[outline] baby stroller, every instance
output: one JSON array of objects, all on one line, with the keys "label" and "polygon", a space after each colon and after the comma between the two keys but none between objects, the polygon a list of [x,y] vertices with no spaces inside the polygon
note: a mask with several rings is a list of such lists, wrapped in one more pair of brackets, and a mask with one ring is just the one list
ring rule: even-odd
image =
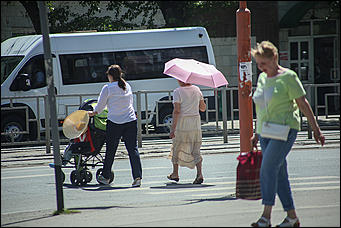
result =
[{"label": "baby stroller", "polygon": [[[74,168],[70,175],[70,178],[72,185],[79,186],[83,186],[92,181],[92,174],[89,170],[89,167],[95,168],[97,166],[103,166],[104,162],[104,159],[100,152],[105,142],[105,134],[107,115],[107,108],[103,112],[89,118],[89,122],[86,130],[77,138],[71,139],[69,143],[65,149],[62,158],[62,168]],[[88,99],[83,102],[79,108],[81,110],[92,111],[97,103],[97,99]],[[102,173],[103,168],[99,168],[96,173],[96,179],[98,183],[98,175]],[[109,184],[114,180],[114,174],[112,170]],[[65,174],[66,173],[62,172],[63,183],[65,180]]]}]

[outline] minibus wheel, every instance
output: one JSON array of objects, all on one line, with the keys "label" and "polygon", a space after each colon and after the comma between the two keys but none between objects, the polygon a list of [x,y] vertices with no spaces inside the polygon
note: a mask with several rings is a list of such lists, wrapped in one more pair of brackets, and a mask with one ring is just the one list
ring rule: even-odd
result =
[{"label": "minibus wheel", "polygon": [[156,127],[156,132],[161,133],[170,133],[170,131],[172,120],[172,110],[168,109],[164,110],[161,110],[159,114],[159,119],[160,119],[159,123],[162,124],[170,124],[167,126],[160,126]]},{"label": "minibus wheel", "polygon": [[[14,142],[19,142],[24,141],[24,134],[20,134],[16,132],[24,131],[24,122],[19,116],[15,115],[12,116],[6,117],[5,117],[1,124],[1,132],[13,133],[14,134],[13,136]],[[1,141],[10,142],[11,142],[11,136],[9,135],[5,135],[1,137]]]}]

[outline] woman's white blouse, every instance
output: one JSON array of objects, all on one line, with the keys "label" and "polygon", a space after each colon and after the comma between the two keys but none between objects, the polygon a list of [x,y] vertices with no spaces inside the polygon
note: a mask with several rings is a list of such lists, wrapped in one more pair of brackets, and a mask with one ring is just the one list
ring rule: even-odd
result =
[{"label": "woman's white blouse", "polygon": [[121,89],[118,85],[118,82],[114,82],[104,85],[98,98],[98,102],[94,110],[100,114],[107,105],[108,111],[108,120],[113,122],[119,124],[125,123],[133,121],[137,119],[135,113],[133,105],[133,94],[130,86],[126,81],[126,90]]}]

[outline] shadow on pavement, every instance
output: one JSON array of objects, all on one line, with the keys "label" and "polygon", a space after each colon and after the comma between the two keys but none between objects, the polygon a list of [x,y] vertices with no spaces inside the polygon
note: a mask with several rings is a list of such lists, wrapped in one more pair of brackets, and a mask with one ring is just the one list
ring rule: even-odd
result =
[{"label": "shadow on pavement", "polygon": [[1,227],[8,226],[12,226],[17,224],[19,226],[18,224],[25,222],[34,221],[34,220],[38,220],[46,218],[53,217],[52,213],[51,215],[47,215],[35,218],[20,220],[22,221],[17,221],[4,224],[1,224]]},{"label": "shadow on pavement", "polygon": [[199,199],[195,199],[187,200],[188,201],[192,201],[187,204],[192,204],[199,203],[207,201],[221,201],[234,200],[238,200],[238,197],[237,199],[234,193],[226,196],[214,198]]},{"label": "shadow on pavement", "polygon": [[149,188],[154,189],[172,189],[189,188],[194,188],[209,187],[216,186],[214,185],[204,184],[200,184],[184,183],[176,183],[172,182],[170,183],[166,183],[166,186],[153,186]]},{"label": "shadow on pavement", "polygon": [[133,208],[135,207],[121,206],[97,206],[95,207],[82,207],[68,208],[68,210],[103,210],[115,208]]},{"label": "shadow on pavement", "polygon": [[[68,214],[66,213],[62,213],[58,215],[71,215],[75,213],[81,213],[82,210],[103,210],[115,208],[133,208],[135,207],[121,206],[98,206],[94,207],[83,207],[67,208],[64,209],[71,210],[77,211]],[[59,216],[57,215],[53,215],[52,211],[51,213],[46,215],[46,214],[38,216],[37,216],[34,218],[24,219],[17,221],[10,222],[2,224],[1,223],[1,227],[8,226],[14,226],[12,225],[20,226],[20,223],[22,223],[44,219],[56,216]]]},{"label": "shadow on pavement", "polygon": [[87,191],[104,191],[108,190],[123,189],[128,189],[133,187],[116,187],[108,185],[96,184],[89,184],[82,186],[77,186],[70,184],[63,184],[64,187],[68,188],[81,189]]}]

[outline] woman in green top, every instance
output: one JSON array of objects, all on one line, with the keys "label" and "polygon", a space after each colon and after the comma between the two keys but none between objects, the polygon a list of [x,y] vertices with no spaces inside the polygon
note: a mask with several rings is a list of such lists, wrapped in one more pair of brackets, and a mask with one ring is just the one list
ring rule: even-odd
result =
[{"label": "woman in green top", "polygon": [[[270,41],[264,41],[259,44],[250,52],[257,62],[257,66],[262,73],[258,77],[257,88],[253,96],[256,107],[257,122],[256,129],[256,133],[251,137],[251,143],[255,148],[259,139],[263,155],[260,173],[260,178],[262,201],[264,208],[261,218],[257,222],[250,224],[255,227],[270,226],[271,213],[275,200],[276,194],[278,194],[284,210],[287,212],[287,216],[279,226],[298,227],[300,224],[296,214],[288,178],[286,157],[290,151],[300,129],[300,121],[299,110],[307,117],[308,121],[312,128],[316,142],[324,146],[325,138],[321,131],[315,118],[310,105],[305,97],[306,93],[297,75],[294,71],[283,67],[278,64],[278,50]],[[276,139],[266,138],[261,136],[262,126],[263,122],[267,122],[290,126],[290,130],[286,141]]]}]

